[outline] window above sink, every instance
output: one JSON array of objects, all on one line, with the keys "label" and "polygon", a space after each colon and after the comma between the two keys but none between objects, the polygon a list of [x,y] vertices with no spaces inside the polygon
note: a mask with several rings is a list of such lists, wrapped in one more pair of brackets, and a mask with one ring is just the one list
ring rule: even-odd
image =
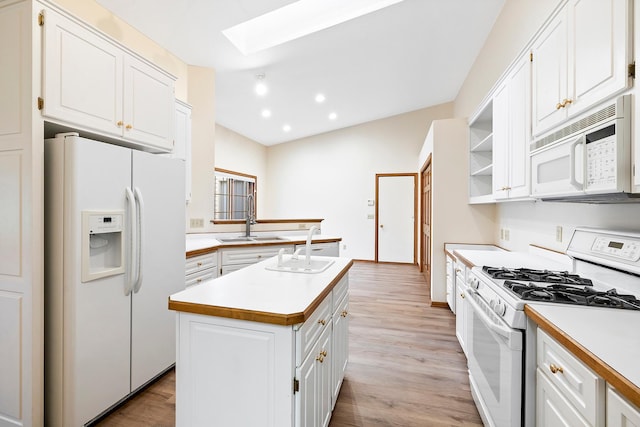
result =
[{"label": "window above sink", "polygon": [[[247,216],[248,206],[248,195],[254,195],[254,204],[257,199],[257,178],[256,176],[219,168],[215,168],[214,199],[214,223],[232,221],[244,220]],[[256,211],[254,206],[254,213]]]}]

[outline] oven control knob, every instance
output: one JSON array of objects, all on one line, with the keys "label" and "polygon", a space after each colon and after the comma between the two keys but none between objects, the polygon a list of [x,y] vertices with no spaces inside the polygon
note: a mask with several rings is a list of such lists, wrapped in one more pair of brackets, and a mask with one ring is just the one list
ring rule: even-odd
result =
[{"label": "oven control knob", "polygon": [[492,304],[494,312],[500,316],[504,316],[506,312],[506,305],[500,300],[499,300]]},{"label": "oven control knob", "polygon": [[473,277],[469,279],[469,283],[470,287],[477,290],[479,287],[479,281],[477,278]]}]

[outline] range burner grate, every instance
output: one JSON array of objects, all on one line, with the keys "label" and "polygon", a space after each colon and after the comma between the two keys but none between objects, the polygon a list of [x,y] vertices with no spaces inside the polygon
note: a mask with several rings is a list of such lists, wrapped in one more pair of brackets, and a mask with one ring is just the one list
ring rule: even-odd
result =
[{"label": "range burner grate", "polygon": [[636,310],[640,310],[640,301],[633,295],[618,294],[614,288],[607,291],[596,291],[587,286],[583,287],[559,284],[555,284],[540,286],[533,283],[523,283],[506,280],[503,285],[524,300],[550,302],[579,305]]},{"label": "range burner grate", "polygon": [[512,280],[518,280],[536,282],[553,283],[586,286],[592,286],[592,280],[564,271],[539,270],[523,268],[509,268],[484,266],[482,270],[493,279]]}]

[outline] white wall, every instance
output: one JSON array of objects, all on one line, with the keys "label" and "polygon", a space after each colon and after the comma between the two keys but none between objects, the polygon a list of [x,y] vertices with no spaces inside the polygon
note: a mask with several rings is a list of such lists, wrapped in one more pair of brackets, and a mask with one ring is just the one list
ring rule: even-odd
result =
[{"label": "white wall", "polygon": [[278,145],[270,147],[267,152],[268,178],[266,216],[274,218],[323,218],[322,233],[342,237],[341,255],[356,259],[373,260],[375,239],[374,220],[367,217],[374,212],[374,208],[366,203],[375,198],[375,173],[416,173],[416,160],[432,120],[451,117],[452,104],[444,104],[440,106],[420,110]]},{"label": "white wall", "polygon": [[[527,245],[531,243],[562,251],[566,249],[573,230],[577,226],[607,227],[640,230],[640,204],[626,205],[595,205],[564,203],[532,202],[510,202],[497,205],[497,220],[494,232],[494,242],[508,249],[515,250],[527,250]],[[538,0],[536,1],[507,1],[475,63],[465,81],[455,101],[454,111],[456,117],[466,117],[471,116],[503,72],[521,51],[536,32],[558,5],[558,0]],[[499,231],[502,227],[509,230],[509,241],[501,240]],[[556,241],[556,226],[562,226],[562,242]]]},{"label": "white wall", "polygon": [[491,205],[468,205],[468,176],[467,172],[468,158],[468,127],[464,119],[434,120],[425,140],[417,162],[418,168],[422,169],[429,156],[432,156],[431,190],[432,194],[431,252],[432,256],[431,273],[431,295],[432,301],[446,302],[446,264],[444,250],[445,243],[485,243],[493,240],[495,216],[495,207]]},{"label": "white wall", "polygon": [[257,212],[257,217],[261,219],[266,219],[264,206],[269,195],[267,189],[267,147],[233,131],[222,126],[216,124],[215,143],[215,167],[230,170],[236,172],[257,176],[257,198],[256,202]]},{"label": "white wall", "polygon": [[[195,231],[199,232],[206,231],[212,231],[213,225],[209,222],[213,218],[214,204],[213,188],[214,176],[215,152],[214,140],[215,134],[215,73],[211,68],[188,66],[189,86],[187,102],[192,106],[192,198],[187,207],[186,218],[186,228],[188,232]],[[204,228],[190,229],[190,221],[193,217],[203,219]]]}]

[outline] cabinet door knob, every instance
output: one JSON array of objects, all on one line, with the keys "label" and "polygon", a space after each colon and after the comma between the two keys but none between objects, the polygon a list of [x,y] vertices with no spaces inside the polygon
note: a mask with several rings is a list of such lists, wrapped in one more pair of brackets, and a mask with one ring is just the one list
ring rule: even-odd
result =
[{"label": "cabinet door knob", "polygon": [[121,121],[119,121],[116,123],[118,127],[121,127],[123,124],[123,122]]},{"label": "cabinet door knob", "polygon": [[321,354],[316,357],[316,361],[320,361],[318,362],[323,363],[324,359],[325,358],[321,355],[323,354]]},{"label": "cabinet door knob", "polygon": [[572,104],[573,101],[570,99],[564,99],[563,101],[563,105],[561,106],[565,107],[570,104]]},{"label": "cabinet door knob", "polygon": [[559,109],[564,107],[565,106],[561,103],[557,103],[556,108],[556,110],[560,110]]},{"label": "cabinet door knob", "polygon": [[466,298],[465,297],[464,293],[460,293],[460,297],[462,298]]},{"label": "cabinet door knob", "polygon": [[348,314],[349,313],[345,310],[343,311],[342,311],[341,315],[342,317],[346,317]]},{"label": "cabinet door knob", "polygon": [[327,355],[327,354],[326,350],[323,350],[320,354],[324,357],[328,356]]},{"label": "cabinet door knob", "polygon": [[326,326],[326,321],[323,319],[322,319],[318,321],[318,323],[324,326],[325,324]]},{"label": "cabinet door knob", "polygon": [[131,124],[127,124],[125,127],[126,130],[131,130],[133,126]]},{"label": "cabinet door knob", "polygon": [[197,266],[199,267],[202,266],[202,262],[197,262]]},{"label": "cabinet door knob", "polygon": [[558,372],[561,373],[563,373],[563,368],[552,363],[549,367],[550,371],[554,374]]},{"label": "cabinet door knob", "polygon": [[384,225],[382,224],[381,223],[380,228],[384,228]]}]

